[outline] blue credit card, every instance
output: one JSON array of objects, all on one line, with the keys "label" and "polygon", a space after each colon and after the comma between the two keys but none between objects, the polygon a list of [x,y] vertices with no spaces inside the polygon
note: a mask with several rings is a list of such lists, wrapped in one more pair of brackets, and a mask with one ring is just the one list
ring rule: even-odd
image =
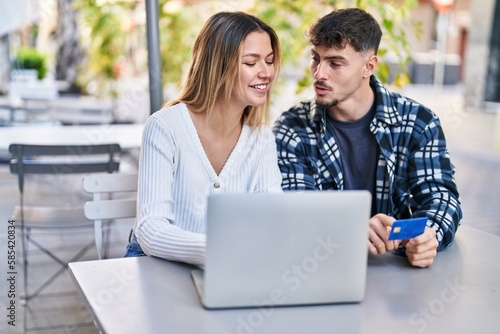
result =
[{"label": "blue credit card", "polygon": [[396,220],[393,224],[391,230],[388,240],[405,240],[413,238],[423,233],[425,229],[427,220],[426,216],[421,218],[417,218]]}]

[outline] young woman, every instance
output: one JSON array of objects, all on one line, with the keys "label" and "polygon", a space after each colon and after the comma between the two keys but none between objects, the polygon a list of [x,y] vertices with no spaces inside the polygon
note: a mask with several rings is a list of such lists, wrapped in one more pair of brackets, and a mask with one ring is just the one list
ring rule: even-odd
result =
[{"label": "young woman", "polygon": [[278,37],[272,28],[254,16],[240,12],[221,12],[212,16],[200,31],[194,45],[188,74],[177,98],[167,103],[165,108],[150,116],[145,126],[139,166],[139,181],[137,211],[137,219],[126,256],[150,255],[166,259],[200,265],[204,264],[206,239],[206,202],[209,194],[247,192],[281,192],[281,178],[278,166],[275,139],[270,129],[265,125],[269,116],[270,89],[279,70],[281,54]]}]

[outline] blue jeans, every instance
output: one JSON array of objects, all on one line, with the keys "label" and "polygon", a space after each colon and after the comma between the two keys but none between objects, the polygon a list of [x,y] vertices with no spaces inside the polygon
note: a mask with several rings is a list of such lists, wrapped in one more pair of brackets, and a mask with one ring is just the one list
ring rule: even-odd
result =
[{"label": "blue jeans", "polygon": [[129,239],[129,244],[127,245],[127,249],[125,254],[124,257],[131,257],[146,256],[146,255],[143,251],[138,242],[134,232],[132,229]]}]

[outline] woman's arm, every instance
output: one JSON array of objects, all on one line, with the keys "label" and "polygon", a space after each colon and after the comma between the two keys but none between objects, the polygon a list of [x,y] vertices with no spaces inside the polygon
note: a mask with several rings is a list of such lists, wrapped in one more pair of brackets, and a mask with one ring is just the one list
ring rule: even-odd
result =
[{"label": "woman's arm", "polygon": [[[135,233],[141,247],[146,254],[166,259],[200,265],[204,264],[206,241],[205,234],[192,232],[175,225],[176,219],[173,212],[174,201],[183,200],[179,198],[173,198],[173,186],[176,175],[176,152],[177,148],[175,140],[167,125],[162,123],[159,119],[153,117],[148,120],[145,127],[139,167],[138,208],[138,220]],[[184,190],[190,190],[187,183]],[[186,194],[182,190],[180,194]]]}]

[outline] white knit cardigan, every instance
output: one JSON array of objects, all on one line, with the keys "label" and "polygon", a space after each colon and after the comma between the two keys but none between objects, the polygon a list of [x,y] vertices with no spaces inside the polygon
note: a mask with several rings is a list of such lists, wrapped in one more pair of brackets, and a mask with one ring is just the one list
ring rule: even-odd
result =
[{"label": "white knit cardigan", "polygon": [[135,233],[141,247],[146,254],[167,259],[200,265],[204,264],[206,241],[206,212],[208,195],[218,193],[264,192],[281,192],[281,175],[278,167],[275,139],[270,129],[264,125],[254,128],[244,125],[237,143],[219,174],[215,172],[203,148],[188,110],[185,104],[181,103],[156,112],[145,123],[140,157],[137,205],[137,220],[135,226]]}]

